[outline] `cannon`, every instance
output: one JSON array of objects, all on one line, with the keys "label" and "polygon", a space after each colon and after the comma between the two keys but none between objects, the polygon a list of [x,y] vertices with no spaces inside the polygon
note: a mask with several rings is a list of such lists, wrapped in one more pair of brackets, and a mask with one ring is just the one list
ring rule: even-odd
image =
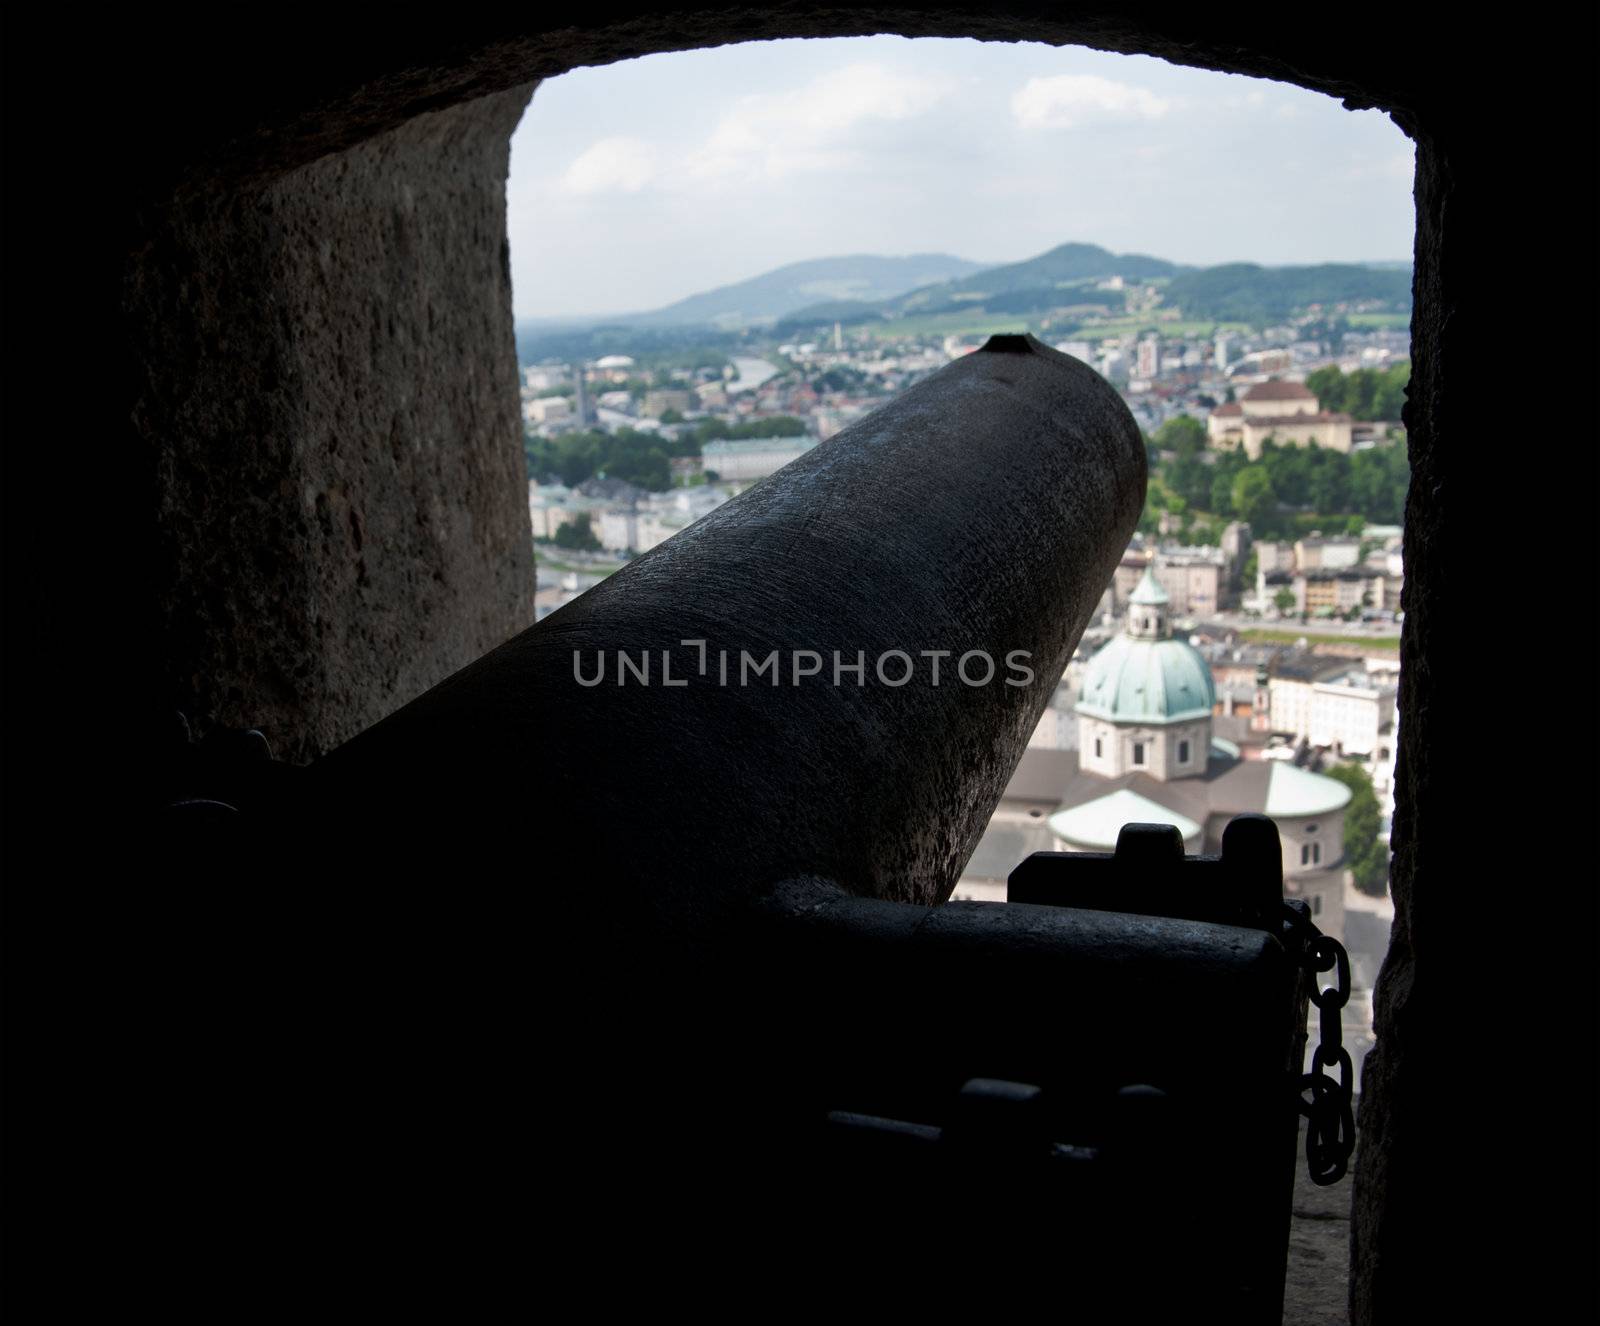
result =
[{"label": "cannon", "polygon": [[[288,1127],[261,1182],[301,1193],[301,1220],[358,1208],[363,1234],[457,1266],[514,1241],[531,1201],[561,1217],[556,1269],[574,1273],[619,1253],[680,1271],[707,1242],[742,1265],[773,1265],[820,1228],[846,1259],[925,1257],[969,1223],[995,1222],[1038,1270],[1071,1266],[1080,1296],[1151,1306],[1173,1291],[1246,1320],[1273,1320],[1281,1297],[1306,977],[1284,935],[1276,843],[1246,823],[1213,875],[1173,863],[1168,842],[1136,835],[1111,863],[1030,861],[1012,879],[1012,904],[946,903],[1137,523],[1147,480],[1142,436],[1117,394],[1086,366],[1025,336],[998,336],[733,500],[302,772],[258,760],[184,783],[182,823],[225,853],[252,902],[229,979],[271,978],[253,1046],[269,1038],[283,1081],[313,1090],[319,1108]],[[1140,1274],[1152,1254],[1173,1276]]]}]

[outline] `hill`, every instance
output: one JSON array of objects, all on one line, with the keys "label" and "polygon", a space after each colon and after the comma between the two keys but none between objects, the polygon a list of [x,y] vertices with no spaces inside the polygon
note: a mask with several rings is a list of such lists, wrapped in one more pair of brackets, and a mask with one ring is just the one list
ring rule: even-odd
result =
[{"label": "hill", "polygon": [[1156,286],[1159,309],[1189,322],[1234,322],[1262,326],[1281,321],[1314,305],[1363,304],[1399,313],[1409,311],[1411,277],[1409,264],[1326,264],[1275,268],[1243,263],[1204,268],[1185,267],[1145,255],[1117,255],[1095,245],[1067,244],[1032,259],[920,289],[877,306],[834,303],[800,310],[781,321],[779,331],[800,332],[814,324],[835,321],[856,325],[886,320],[947,318],[956,313],[977,322],[996,316],[1026,318],[1050,315],[1058,328],[1102,328],[1123,317],[1150,319],[1152,305],[1126,303],[1127,289],[1107,288],[1109,277],[1121,277],[1125,287]]},{"label": "hill", "polygon": [[517,327],[523,362],[540,353],[590,357],[615,350],[672,353],[697,345],[732,349],[744,329],[769,329],[780,336],[811,334],[836,322],[846,325],[933,328],[1049,317],[1060,332],[1125,330],[1121,323],[1154,322],[1154,310],[1195,323],[1228,322],[1263,326],[1284,320],[1314,305],[1353,304],[1402,315],[1410,310],[1411,271],[1405,262],[1266,267],[1245,262],[1197,269],[1141,254],[1117,254],[1094,244],[1067,243],[1027,260],[987,268],[949,255],[932,254],[893,258],[859,255],[794,263],[740,283],[697,294],[654,312],[606,319],[603,324]]},{"label": "hill", "polygon": [[873,305],[889,302],[912,290],[983,272],[982,264],[945,254],[922,254],[903,257],[860,255],[818,259],[789,264],[753,278],[685,298],[657,311],[609,320],[644,327],[700,324],[728,329],[772,323],[803,308],[826,302],[847,301]]},{"label": "hill", "polygon": [[1181,308],[1187,317],[1260,324],[1283,319],[1311,305],[1378,301],[1400,311],[1411,307],[1411,274],[1409,265],[1398,269],[1349,264],[1265,268],[1254,264],[1239,263],[1190,271],[1174,277],[1164,291],[1164,303]]},{"label": "hill", "polygon": [[1186,269],[1161,259],[1135,254],[1115,254],[1095,244],[1066,243],[1031,259],[988,268],[974,274],[921,287],[890,301],[829,301],[797,310],[779,321],[779,331],[796,330],[832,321],[854,324],[876,320],[958,313],[1017,315],[1071,306],[1107,313],[1120,312],[1125,301],[1121,290],[1098,290],[1098,284],[1116,276],[1134,283],[1166,279]]},{"label": "hill", "polygon": [[894,313],[934,312],[943,307],[983,303],[1001,296],[1049,292],[1056,302],[1064,302],[1060,292],[1082,286],[1088,295],[1096,282],[1115,277],[1141,281],[1171,277],[1184,270],[1171,262],[1143,255],[1115,254],[1094,244],[1067,243],[1027,260],[986,269],[979,273],[916,290],[894,302]]}]

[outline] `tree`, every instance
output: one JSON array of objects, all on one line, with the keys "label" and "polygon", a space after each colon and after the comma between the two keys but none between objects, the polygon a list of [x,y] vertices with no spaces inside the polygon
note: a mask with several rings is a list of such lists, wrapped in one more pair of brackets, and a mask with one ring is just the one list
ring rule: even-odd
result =
[{"label": "tree", "polygon": [[1317,370],[1307,376],[1306,385],[1317,397],[1322,410],[1347,412],[1360,421],[1399,420],[1410,372],[1410,362],[1403,362],[1384,370],[1360,369],[1345,375],[1335,365]]},{"label": "tree", "polygon": [[1280,615],[1286,616],[1296,608],[1296,599],[1293,591],[1286,588],[1280,590],[1274,595],[1273,602]]},{"label": "tree", "polygon": [[1208,505],[1211,491],[1212,477],[1210,468],[1193,455],[1181,457],[1165,468],[1164,479],[1167,488],[1184,500],[1189,507],[1205,510]]},{"label": "tree", "polygon": [[1358,889],[1371,896],[1382,898],[1387,894],[1389,869],[1389,850],[1379,837],[1381,818],[1371,778],[1359,765],[1341,764],[1326,770],[1328,775],[1350,788],[1352,796],[1344,815],[1344,849],[1346,861]]},{"label": "tree", "polygon": [[553,540],[557,546],[566,549],[582,551],[599,551],[602,546],[593,533],[590,514],[585,512],[564,523],[557,530]]},{"label": "tree", "polygon": [[1233,477],[1226,473],[1218,473],[1213,478],[1211,488],[1211,510],[1219,516],[1228,517],[1233,514],[1232,497]]},{"label": "tree", "polygon": [[773,417],[730,424],[715,418],[704,419],[698,422],[692,432],[686,432],[682,437],[694,439],[697,445],[706,441],[727,439],[731,440],[802,436],[807,432],[804,421],[793,416],[773,416]]},{"label": "tree", "polygon": [[1152,440],[1159,449],[1173,451],[1180,458],[1193,456],[1205,448],[1207,439],[1205,427],[1198,420],[1186,415],[1179,415],[1166,421],[1157,430]]},{"label": "tree", "polygon": [[1410,363],[1406,362],[1386,370],[1374,396],[1373,403],[1373,415],[1376,420],[1400,420],[1410,374]]},{"label": "tree", "polygon": [[1307,375],[1305,385],[1317,398],[1321,409],[1332,412],[1345,410],[1345,378],[1337,365],[1330,365],[1324,368],[1316,370]]},{"label": "tree", "polygon": [[1276,510],[1277,499],[1269,473],[1264,464],[1249,465],[1239,472],[1233,483],[1231,494],[1233,513],[1240,520],[1250,524],[1253,529],[1267,529]]}]

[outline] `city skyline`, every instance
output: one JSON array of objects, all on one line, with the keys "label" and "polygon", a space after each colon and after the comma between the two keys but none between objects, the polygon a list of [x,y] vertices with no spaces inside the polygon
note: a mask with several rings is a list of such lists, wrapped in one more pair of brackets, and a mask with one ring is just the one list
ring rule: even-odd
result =
[{"label": "city skyline", "polygon": [[516,317],[575,317],[642,311],[801,260],[857,253],[892,255],[941,252],[983,263],[1014,262],[1072,240],[1199,265],[1243,261],[1277,264],[1406,260],[1412,246],[1412,145],[1386,116],[1284,84],[1076,48],[877,37],[744,44],[579,69],[539,87],[513,139],[508,204]]}]

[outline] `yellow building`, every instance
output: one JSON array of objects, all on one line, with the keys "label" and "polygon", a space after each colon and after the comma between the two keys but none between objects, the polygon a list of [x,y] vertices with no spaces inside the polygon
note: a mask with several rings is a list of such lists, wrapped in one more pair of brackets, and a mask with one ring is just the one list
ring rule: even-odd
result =
[{"label": "yellow building", "polygon": [[1275,379],[1252,386],[1239,401],[1221,405],[1210,414],[1207,426],[1209,445],[1216,450],[1244,450],[1249,459],[1258,459],[1263,444],[1269,437],[1279,445],[1316,446],[1349,453],[1353,440],[1353,421],[1348,414],[1322,411],[1317,396],[1302,384]]}]

